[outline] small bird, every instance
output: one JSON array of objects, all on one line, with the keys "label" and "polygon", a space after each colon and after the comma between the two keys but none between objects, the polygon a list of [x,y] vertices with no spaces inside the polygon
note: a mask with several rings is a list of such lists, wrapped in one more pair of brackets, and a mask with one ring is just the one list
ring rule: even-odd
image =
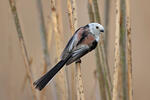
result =
[{"label": "small bird", "polygon": [[102,25],[97,23],[90,23],[82,27],[80,27],[77,31],[76,30],[74,34],[69,41],[66,46],[62,53],[61,58],[61,60],[49,71],[39,79],[34,82],[33,84],[38,90],[42,90],[47,84],[56,74],[64,65],[68,65],[74,62],[81,61],[80,58],[89,52],[96,48],[97,45],[100,37],[100,33],[105,31],[104,30],[104,29]]}]

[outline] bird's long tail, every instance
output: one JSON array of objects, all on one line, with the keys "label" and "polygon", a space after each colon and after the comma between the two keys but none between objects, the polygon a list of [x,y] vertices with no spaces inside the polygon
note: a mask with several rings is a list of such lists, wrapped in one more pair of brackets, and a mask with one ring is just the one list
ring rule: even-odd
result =
[{"label": "bird's long tail", "polygon": [[55,75],[66,63],[69,59],[70,59],[71,55],[69,56],[65,59],[60,61],[49,71],[39,79],[34,82],[33,84],[35,87],[36,88],[39,90],[42,90],[47,84]]}]

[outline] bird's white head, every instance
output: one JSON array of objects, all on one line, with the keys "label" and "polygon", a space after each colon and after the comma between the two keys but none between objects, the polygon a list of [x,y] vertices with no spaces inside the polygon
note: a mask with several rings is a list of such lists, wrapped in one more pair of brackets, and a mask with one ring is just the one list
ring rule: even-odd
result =
[{"label": "bird's white head", "polygon": [[91,24],[87,24],[89,25],[89,29],[92,34],[94,34],[94,35],[96,39],[96,41],[99,41],[99,36],[101,32],[104,32],[104,28],[101,24],[97,23],[89,23]]}]

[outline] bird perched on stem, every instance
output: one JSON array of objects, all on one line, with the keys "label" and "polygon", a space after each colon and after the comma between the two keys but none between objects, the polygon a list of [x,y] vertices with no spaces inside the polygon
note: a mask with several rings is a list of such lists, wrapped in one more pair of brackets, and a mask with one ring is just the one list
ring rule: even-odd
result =
[{"label": "bird perched on stem", "polygon": [[34,86],[35,84],[35,88],[40,89],[38,90],[42,90],[47,84],[56,74],[65,64],[68,65],[74,62],[80,61],[80,58],[89,52],[96,48],[98,42],[100,37],[99,37],[101,32],[104,32],[104,29],[102,25],[97,23],[92,23],[88,24],[84,26],[79,28],[74,34],[69,41],[65,48],[63,52],[62,51],[61,59],[53,68],[40,78],[33,83]]}]

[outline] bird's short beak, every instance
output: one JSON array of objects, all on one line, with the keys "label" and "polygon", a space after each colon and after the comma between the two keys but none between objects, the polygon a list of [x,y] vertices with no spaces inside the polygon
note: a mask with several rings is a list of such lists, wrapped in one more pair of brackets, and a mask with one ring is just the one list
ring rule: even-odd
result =
[{"label": "bird's short beak", "polygon": [[101,24],[100,28],[100,32],[104,32],[104,28]]},{"label": "bird's short beak", "polygon": [[100,32],[104,32],[104,29],[101,29]]}]

